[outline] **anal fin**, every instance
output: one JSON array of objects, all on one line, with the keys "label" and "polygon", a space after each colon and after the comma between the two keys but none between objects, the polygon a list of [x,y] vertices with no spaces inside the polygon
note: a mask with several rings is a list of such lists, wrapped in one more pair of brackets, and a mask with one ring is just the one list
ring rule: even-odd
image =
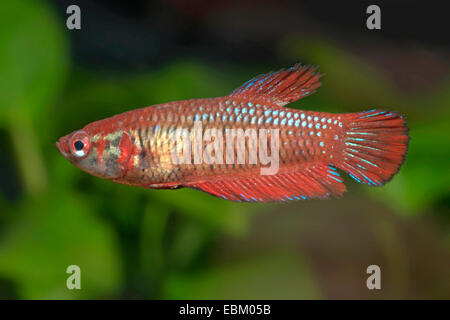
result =
[{"label": "anal fin", "polygon": [[185,186],[204,191],[215,196],[234,201],[261,202],[269,202],[293,200],[310,199],[314,198],[327,199],[331,196],[339,197],[347,190],[339,174],[333,166],[325,163],[311,165],[298,170],[280,173],[273,175],[260,175],[253,177],[241,176],[228,178],[220,180],[207,180],[200,182],[191,183]]}]

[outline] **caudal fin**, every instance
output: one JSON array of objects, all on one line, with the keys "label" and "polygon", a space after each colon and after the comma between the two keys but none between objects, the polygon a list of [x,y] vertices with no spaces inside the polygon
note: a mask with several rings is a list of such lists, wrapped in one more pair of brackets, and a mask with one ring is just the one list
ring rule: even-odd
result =
[{"label": "caudal fin", "polygon": [[409,139],[407,126],[404,118],[399,114],[394,112],[379,110],[371,110],[365,112],[346,114],[342,115],[347,128],[341,156],[337,161],[336,166],[345,171],[357,181],[372,186],[380,186],[390,180],[398,171],[403,162],[407,152]]}]

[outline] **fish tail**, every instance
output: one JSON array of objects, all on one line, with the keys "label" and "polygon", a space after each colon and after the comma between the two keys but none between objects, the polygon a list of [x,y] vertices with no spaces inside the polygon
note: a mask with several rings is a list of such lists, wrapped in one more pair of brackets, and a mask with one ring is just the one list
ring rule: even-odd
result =
[{"label": "fish tail", "polygon": [[407,126],[405,120],[402,115],[394,112],[379,110],[370,110],[370,111],[346,114],[342,114],[343,123],[346,128],[345,137],[343,140],[342,150],[336,160],[335,165],[346,172],[357,181],[372,186],[381,186],[390,180],[397,173],[405,158],[407,152],[409,139]]}]

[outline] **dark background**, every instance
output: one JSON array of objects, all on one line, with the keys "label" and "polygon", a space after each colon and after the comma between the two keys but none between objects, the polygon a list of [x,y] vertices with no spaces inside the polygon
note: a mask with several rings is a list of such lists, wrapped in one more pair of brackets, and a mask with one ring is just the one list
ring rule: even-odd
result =
[{"label": "dark background", "polygon": [[[3,1],[0,5],[0,161],[0,298],[63,299],[94,298],[195,299],[199,298],[310,299],[450,298],[450,252],[449,248],[450,198],[449,134],[450,112],[449,44],[446,25],[447,11],[436,2],[386,1],[225,1],[66,1]],[[287,204],[235,204],[193,190],[159,191],[122,186],[93,177],[73,167],[55,150],[56,139],[93,121],[135,108],[173,100],[225,95],[255,75],[291,65],[297,62],[318,65],[325,75],[318,93],[290,105],[294,108],[332,112],[353,112],[379,107],[404,113],[410,128],[411,142],[405,164],[393,181],[381,188],[371,188],[344,178],[349,190],[340,200],[295,202]],[[371,291],[366,288],[366,267],[372,264],[381,266],[383,289]],[[66,289],[66,267],[72,264],[81,266],[82,290]],[[366,29],[366,7],[372,3],[381,6],[381,30]],[[81,9],[81,30],[66,29],[66,7],[76,3]]]}]

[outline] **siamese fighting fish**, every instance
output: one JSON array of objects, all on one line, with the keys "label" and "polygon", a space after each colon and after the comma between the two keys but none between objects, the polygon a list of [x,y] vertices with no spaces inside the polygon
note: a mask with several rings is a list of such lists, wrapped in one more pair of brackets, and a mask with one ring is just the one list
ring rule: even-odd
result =
[{"label": "siamese fighting fish", "polygon": [[315,67],[297,64],[289,68],[257,76],[223,97],[196,99],[169,102],[130,111],[88,124],[83,128],[60,138],[56,145],[61,154],[74,165],[87,173],[122,184],[158,189],[194,188],[231,201],[267,202],[339,197],[346,191],[341,172],[345,172],[358,182],[371,186],[382,186],[397,173],[405,158],[409,141],[408,130],[404,117],[397,112],[374,109],[367,111],[338,114],[314,111],[306,111],[285,107],[289,103],[310,96],[320,85],[320,76]]}]

